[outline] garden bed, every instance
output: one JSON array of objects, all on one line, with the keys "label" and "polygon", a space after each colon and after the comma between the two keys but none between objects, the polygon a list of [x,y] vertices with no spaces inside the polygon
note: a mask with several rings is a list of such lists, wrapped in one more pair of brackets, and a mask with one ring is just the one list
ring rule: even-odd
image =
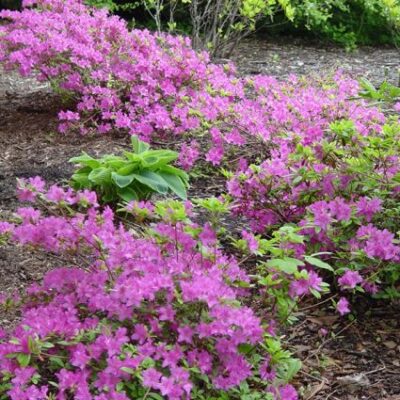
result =
[{"label": "garden bed", "polygon": [[[304,399],[339,399],[343,400],[362,399],[400,400],[400,335],[399,306],[395,304],[392,309],[379,304],[367,302],[356,306],[358,317],[356,321],[343,320],[329,310],[313,309],[297,314],[300,322],[286,332],[286,340],[293,351],[303,360],[305,365],[297,380],[298,387],[305,386]],[[83,150],[98,155],[118,152],[126,148],[126,139],[114,138],[109,136],[90,138],[58,135],[57,130],[57,112],[59,108],[59,101],[45,85],[35,83],[32,79],[24,80],[16,76],[2,73],[0,79],[0,218],[8,217],[18,206],[15,195],[15,179],[39,175],[51,183],[59,183],[69,178],[73,169],[67,160]],[[286,41],[274,42],[251,40],[243,43],[234,57],[242,73],[251,74],[260,72],[275,75],[282,78],[292,73],[301,74],[317,73],[340,67],[354,75],[369,76],[374,83],[381,83],[387,67],[390,79],[397,81],[398,53],[395,49],[361,49],[352,55],[335,48],[328,48],[306,43]],[[44,272],[58,265],[62,265],[62,261],[44,254],[28,254],[17,247],[0,247],[0,293],[9,294],[41,279]],[[0,316],[0,327],[11,327],[19,316],[10,313]],[[193,182],[192,193],[201,193],[205,189],[200,180]],[[321,335],[321,327],[337,334],[335,339]],[[218,192],[218,182],[214,182],[212,191]],[[313,307],[310,303],[303,307]]]}]

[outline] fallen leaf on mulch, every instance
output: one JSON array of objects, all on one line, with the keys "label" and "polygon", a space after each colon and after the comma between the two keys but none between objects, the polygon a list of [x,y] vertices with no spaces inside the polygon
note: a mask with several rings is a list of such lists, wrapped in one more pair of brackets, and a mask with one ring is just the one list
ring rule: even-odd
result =
[{"label": "fallen leaf on mulch", "polygon": [[353,393],[357,391],[366,386],[370,385],[370,381],[366,375],[362,373],[357,373],[359,374],[348,375],[340,377],[337,378],[337,382],[342,386],[345,386],[347,390],[351,393]]}]

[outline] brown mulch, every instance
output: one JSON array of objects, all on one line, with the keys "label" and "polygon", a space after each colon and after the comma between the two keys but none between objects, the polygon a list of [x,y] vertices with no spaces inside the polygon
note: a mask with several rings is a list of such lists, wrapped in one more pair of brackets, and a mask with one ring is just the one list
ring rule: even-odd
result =
[{"label": "brown mulch", "polygon": [[[356,321],[338,317],[332,310],[313,308],[298,314],[299,322],[287,330],[285,336],[293,352],[304,361],[304,367],[296,382],[303,399],[328,400],[362,400],[400,400],[400,328],[399,305],[366,304],[359,306]],[[128,141],[124,138],[63,136],[57,133],[57,114],[61,104],[45,84],[38,84],[32,79],[24,80],[15,75],[5,75],[0,69],[0,219],[9,217],[19,205],[15,197],[15,178],[41,175],[50,183],[63,182],[71,176],[72,167],[67,160],[84,150],[95,155],[118,152],[126,148]],[[244,73],[268,73],[282,77],[291,73],[302,74],[324,71],[339,66],[354,75],[367,75],[377,84],[383,80],[387,67],[390,79],[396,83],[399,55],[396,49],[362,49],[350,55],[342,50],[288,39],[274,42],[253,39],[243,43],[232,58],[239,63],[239,70]],[[6,246],[0,248],[0,293],[10,294],[40,280],[45,272],[61,262],[42,254],[30,254],[17,247]],[[18,314],[0,312],[0,327],[11,327],[18,320]],[[206,192],[219,193],[219,182],[208,189],[200,179],[193,189],[195,193]],[[320,332],[321,328],[328,329],[328,335],[322,336]]]},{"label": "brown mulch", "polygon": [[256,74],[261,73],[284,78],[291,74],[302,75],[326,73],[328,71],[341,69],[354,78],[361,76],[367,77],[375,84],[379,84],[386,78],[396,85],[399,81],[400,51],[395,47],[362,47],[350,53],[339,47],[294,37],[271,38],[265,37],[259,38],[250,38],[243,41],[232,55],[232,59],[238,66],[239,71],[243,74]]}]

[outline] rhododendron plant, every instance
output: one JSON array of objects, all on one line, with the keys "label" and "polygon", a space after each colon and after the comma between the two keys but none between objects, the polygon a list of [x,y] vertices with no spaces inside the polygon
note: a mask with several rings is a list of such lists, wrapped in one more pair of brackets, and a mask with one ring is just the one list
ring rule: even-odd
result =
[{"label": "rhododendron plant", "polygon": [[[137,238],[122,226],[114,223],[113,212],[107,207],[102,210],[96,205],[96,195],[90,192],[76,192],[56,186],[46,189],[40,177],[19,182],[19,197],[45,205],[48,215],[32,207],[22,207],[17,212],[15,222],[1,225],[1,234],[17,244],[57,254],[66,264],[47,273],[42,283],[32,285],[18,301],[23,310],[21,321],[14,330],[0,339],[0,374],[4,383],[0,390],[9,399],[35,398],[118,399],[158,398],[174,399],[210,398],[224,392],[229,393],[229,398],[242,398],[243,390],[252,390],[255,399],[270,398],[281,399],[286,390],[295,399],[295,390],[286,384],[280,367],[291,360],[274,345],[274,351],[268,354],[268,345],[276,340],[265,330],[269,324],[240,302],[246,291],[238,282],[249,282],[249,278],[233,258],[226,255],[219,249],[216,238],[209,226],[202,227],[180,221],[184,216],[157,223],[151,227],[152,234]],[[248,389],[239,389],[239,385],[246,381]]]},{"label": "rhododendron plant", "polygon": [[200,147],[205,159],[214,165],[220,164],[230,148],[237,154],[237,146],[252,145],[253,156],[265,156],[271,137],[284,147],[286,139],[279,139],[282,132],[288,132],[301,138],[305,143],[319,139],[330,123],[343,118],[351,118],[362,133],[366,133],[384,119],[377,110],[365,107],[364,103],[347,100],[358,93],[358,83],[337,73],[332,81],[304,80],[291,77],[285,84],[271,77],[260,75],[249,78],[237,76],[233,64],[219,65],[211,64],[207,53],[197,53],[191,49],[189,39],[163,34],[155,34],[142,30],[129,31],[125,22],[103,10],[92,9],[83,5],[79,0],[25,0],[23,12],[2,11],[0,16],[11,22],[0,27],[0,60],[7,69],[16,69],[23,75],[35,74],[41,80],[48,80],[67,100],[69,109],[59,112],[61,133],[75,128],[83,134],[90,132],[103,134],[116,130],[136,135],[148,140],[158,136],[183,142],[180,160],[185,168],[190,168],[201,154],[198,139],[207,134],[208,145]]},{"label": "rhododendron plant", "polygon": [[[399,143],[400,127],[396,120],[383,125],[384,117],[372,108],[365,114],[374,113],[370,127],[362,126],[352,120],[338,120],[316,135],[301,136],[292,132],[282,133],[271,142],[271,157],[259,165],[251,165],[231,178],[227,185],[236,205],[232,210],[247,215],[254,230],[263,233],[270,233],[282,226],[293,225],[304,240],[291,248],[291,254],[300,258],[318,252],[330,268],[339,277],[337,283],[344,294],[355,290],[376,293],[380,283],[392,285],[399,278],[388,279],[389,272],[399,268],[400,248],[398,244],[399,218],[398,200],[400,184]],[[343,314],[347,304],[342,299],[339,309]],[[300,293],[302,289],[294,286],[292,290]]]}]

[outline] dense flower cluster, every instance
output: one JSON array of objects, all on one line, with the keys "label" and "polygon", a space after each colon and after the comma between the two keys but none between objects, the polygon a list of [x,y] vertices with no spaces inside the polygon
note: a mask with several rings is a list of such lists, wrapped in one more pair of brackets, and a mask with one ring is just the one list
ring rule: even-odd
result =
[{"label": "dense flower cluster", "polygon": [[[274,398],[282,398],[284,392],[292,394],[284,399],[296,399],[297,395],[291,387],[277,383],[275,367],[268,355],[259,351],[265,335],[262,322],[250,308],[240,304],[240,297],[246,293],[234,282],[249,282],[249,278],[233,259],[223,254],[217,247],[215,233],[208,227],[162,222],[152,227],[153,235],[147,238],[136,238],[122,226],[115,225],[112,211],[108,207],[102,211],[96,204],[96,194],[89,192],[76,192],[56,186],[46,189],[43,181],[38,177],[20,181],[18,195],[22,200],[44,202],[47,210],[65,209],[69,216],[45,215],[33,207],[19,208],[16,223],[2,223],[0,233],[22,245],[41,249],[70,259],[71,266],[54,269],[45,276],[42,284],[31,286],[21,301],[24,306],[22,321],[11,334],[0,339],[0,376],[11,385],[7,393],[10,399],[47,399],[50,394],[55,394],[57,399],[133,399],[150,392],[160,393],[167,399],[194,399],[201,385],[208,394],[226,391],[246,380],[257,379],[257,386]],[[241,346],[251,346],[251,351],[241,352]],[[72,207],[77,207],[81,212],[72,212]]]},{"label": "dense flower cluster", "polygon": [[69,128],[78,127],[83,134],[90,130],[105,134],[113,129],[123,130],[148,139],[154,134],[180,134],[200,128],[203,122],[217,119],[220,113],[224,115],[229,114],[229,106],[234,97],[243,95],[242,86],[237,84],[232,66],[220,66],[209,63],[208,53],[197,54],[191,47],[188,39],[161,34],[156,35],[144,30],[128,30],[126,22],[101,10],[95,10],[84,6],[80,0],[47,0],[31,1],[25,0],[24,6],[36,5],[36,8],[26,8],[21,12],[3,11],[0,16],[9,19],[11,23],[1,27],[0,61],[4,61],[6,69],[17,67],[22,76],[38,72],[38,79],[51,81],[54,86],[74,101],[74,110],[60,111],[60,132],[66,132]]},{"label": "dense flower cluster", "polygon": [[[193,52],[187,39],[163,34],[157,35],[141,30],[129,31],[125,22],[100,10],[89,9],[78,0],[24,0],[25,7],[36,5],[21,12],[2,11],[0,16],[12,21],[0,28],[0,61],[9,69],[16,68],[25,76],[36,72],[39,79],[48,80],[72,102],[71,109],[60,112],[60,131],[65,132],[72,128],[78,128],[82,134],[89,132],[106,133],[112,130],[122,130],[148,140],[155,135],[173,136],[191,133],[181,152],[181,164],[189,169],[200,155],[198,138],[206,133],[211,141],[204,158],[215,166],[221,162],[227,148],[269,141],[284,132],[289,132],[307,142],[319,140],[331,121],[342,118],[352,118],[361,132],[367,133],[382,117],[377,111],[346,99],[358,92],[357,82],[339,75],[335,76],[335,83],[305,81],[294,77],[284,84],[271,77],[261,75],[249,78],[237,77],[233,65],[217,65],[210,63],[207,53]],[[282,138],[282,147],[287,140]]]}]

